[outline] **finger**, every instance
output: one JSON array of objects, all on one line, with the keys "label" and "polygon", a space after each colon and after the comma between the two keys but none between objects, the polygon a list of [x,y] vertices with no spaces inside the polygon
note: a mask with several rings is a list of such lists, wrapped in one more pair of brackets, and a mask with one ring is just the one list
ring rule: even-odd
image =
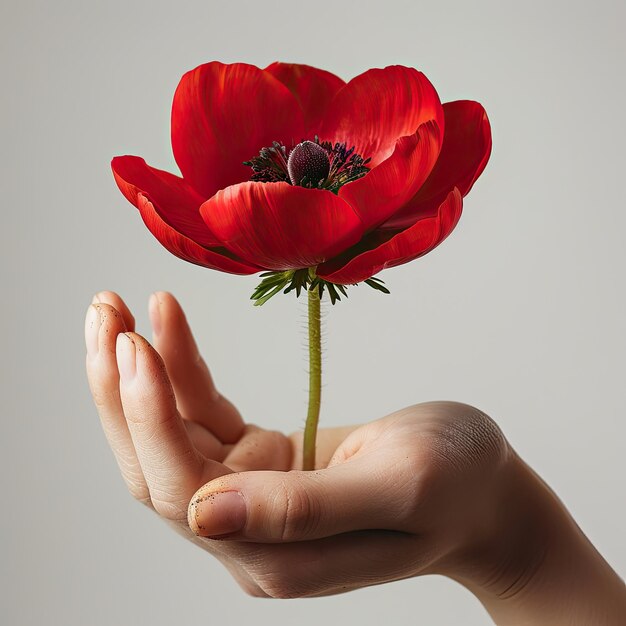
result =
[{"label": "finger", "polygon": [[292,467],[292,448],[290,440],[281,433],[276,431],[267,431],[249,423],[244,429],[243,435],[224,460],[224,464],[235,472],[258,470],[271,470],[286,471]]},{"label": "finger", "polygon": [[317,471],[274,472],[270,471],[245,472],[221,477],[202,487],[192,498],[189,511],[189,525],[198,535],[212,537],[227,535],[229,539],[242,539],[258,542],[289,542],[316,539],[356,530],[377,529],[404,530],[413,506],[414,485],[410,484],[405,472],[399,472],[389,460],[371,454]]},{"label": "finger", "polygon": [[[212,433],[205,428],[193,422],[188,422],[186,425],[194,444],[203,455],[221,461],[224,456],[223,446]],[[93,302],[98,303],[105,303],[113,307],[121,314],[126,326],[126,330],[134,331],[135,325],[135,320],[129,309],[123,300],[117,293],[110,291],[101,291],[94,296]]]},{"label": "finger", "polygon": [[183,417],[199,422],[214,433],[218,439],[224,443],[235,443],[239,438],[244,426],[243,420],[235,407],[217,391],[208,368],[199,352],[183,311],[176,299],[168,292],[157,292],[150,297],[149,310],[153,333],[154,346],[164,360],[168,374],[175,392],[179,409]]},{"label": "finger", "polygon": [[194,446],[203,457],[221,462],[224,462],[227,450],[223,444],[217,440],[215,436],[201,424],[187,420],[182,421]]},{"label": "finger", "polygon": [[[186,425],[193,443],[204,456],[221,461],[224,455],[223,446],[212,433],[205,428],[193,422],[187,422]],[[121,315],[126,327],[124,330],[130,331],[134,331],[135,325],[135,320],[129,309],[123,300],[117,293],[110,291],[101,291],[96,294],[93,299],[93,303],[100,304],[106,304],[114,308]],[[124,418],[123,425],[130,441],[130,435]],[[116,369],[115,353],[113,348],[113,359]],[[148,490],[144,480],[144,491]],[[121,403],[118,399],[118,403],[121,413]],[[119,398],[119,391],[116,384],[116,390]]]},{"label": "finger", "polygon": [[435,546],[429,548],[429,541],[412,534],[389,531],[359,531],[344,535],[325,538],[317,540],[267,546],[261,554],[255,553],[253,562],[249,569],[267,595],[276,598],[314,597],[340,593],[370,585],[388,582],[430,572],[433,564],[441,555]]},{"label": "finger", "polygon": [[112,307],[121,314],[122,318],[124,321],[126,328],[125,330],[132,332],[135,330],[135,321],[134,317],[125,303],[117,293],[105,290],[97,293],[93,299],[92,304],[106,304]]},{"label": "finger", "polygon": [[157,353],[144,338],[134,333],[118,334],[116,347],[117,361],[120,374],[120,391],[122,404],[134,446],[147,483],[153,505],[160,514],[169,519],[181,520],[186,518],[187,504],[192,494],[205,480],[207,476],[214,478],[228,472],[227,468],[221,464],[204,458],[192,444],[189,435],[177,409],[173,391],[165,370],[163,362]]},{"label": "finger", "polygon": [[117,335],[126,331],[127,327],[121,314],[114,308],[107,304],[91,304],[88,310],[85,325],[85,339],[87,347],[86,367],[89,384],[105,435],[117,461],[119,468],[131,494],[136,498],[147,503],[149,502],[149,492],[131,438],[121,404],[119,389],[119,374],[117,366],[115,348]]}]

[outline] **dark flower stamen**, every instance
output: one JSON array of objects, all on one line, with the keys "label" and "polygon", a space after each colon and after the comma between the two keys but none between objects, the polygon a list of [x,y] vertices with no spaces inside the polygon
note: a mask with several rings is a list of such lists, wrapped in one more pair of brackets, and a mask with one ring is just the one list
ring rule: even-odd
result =
[{"label": "dark flower stamen", "polygon": [[287,152],[285,146],[275,140],[271,147],[265,147],[261,149],[258,156],[248,161],[243,162],[243,165],[250,166],[253,172],[250,180],[261,182],[290,182],[287,169]]},{"label": "dark flower stamen", "polygon": [[336,194],[343,185],[363,177],[369,170],[370,158],[365,159],[355,151],[355,146],[348,149],[345,143],[320,142],[317,135],[313,141],[304,141],[297,145],[288,153],[286,147],[275,140],[271,147],[265,147],[260,150],[259,155],[243,163],[253,169],[251,180],[259,182],[286,182],[299,186],[329,190]]},{"label": "dark flower stamen", "polygon": [[[326,150],[330,155],[331,167],[328,179],[330,183],[326,188],[336,193],[339,189],[343,185],[363,177],[369,170],[368,165],[372,158],[363,159],[363,157],[355,152],[355,147],[347,148],[347,144],[338,142],[333,145],[329,142],[323,142],[319,145]],[[319,142],[317,135],[314,139]]]}]

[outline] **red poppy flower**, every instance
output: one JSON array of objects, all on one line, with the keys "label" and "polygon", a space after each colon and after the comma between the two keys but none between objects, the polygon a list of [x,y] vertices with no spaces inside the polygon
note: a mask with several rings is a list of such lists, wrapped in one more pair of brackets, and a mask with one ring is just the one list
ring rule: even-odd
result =
[{"label": "red poppy flower", "polygon": [[448,236],[460,219],[462,200],[484,168],[491,152],[490,126],[482,105],[464,100],[441,104],[435,89],[420,71],[400,66],[369,70],[346,83],[329,72],[304,65],[275,63],[264,69],[241,63],[227,65],[213,61],[184,74],[175,93],[172,112],[172,146],[183,178],[148,166],[141,157],[118,156],[111,161],[114,175],[121,192],[137,207],[148,229],[170,252],[187,261],[233,274],[251,274],[266,270],[281,271],[314,267],[319,278],[341,286],[367,280],[383,269],[408,262],[429,252]]}]

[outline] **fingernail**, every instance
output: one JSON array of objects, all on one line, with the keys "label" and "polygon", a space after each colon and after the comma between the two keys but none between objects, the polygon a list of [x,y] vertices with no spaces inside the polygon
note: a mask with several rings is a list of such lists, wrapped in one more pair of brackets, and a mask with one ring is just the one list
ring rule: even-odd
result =
[{"label": "fingernail", "polygon": [[161,320],[160,305],[158,297],[156,293],[152,293],[150,297],[149,304],[149,315],[154,335],[157,336],[161,331]]},{"label": "fingernail", "polygon": [[136,347],[134,341],[125,333],[121,333],[117,336],[116,345],[116,354],[118,367],[121,379],[127,381],[132,380],[136,373]]},{"label": "fingernail", "polygon": [[100,313],[95,306],[90,305],[87,312],[85,324],[85,338],[88,356],[90,359],[94,359],[98,355],[99,347],[99,331],[101,323]]},{"label": "fingernail", "polygon": [[192,503],[192,529],[195,521],[195,533],[204,537],[219,537],[239,531],[245,526],[247,515],[245,502],[241,493],[234,491],[207,494],[199,497]]}]

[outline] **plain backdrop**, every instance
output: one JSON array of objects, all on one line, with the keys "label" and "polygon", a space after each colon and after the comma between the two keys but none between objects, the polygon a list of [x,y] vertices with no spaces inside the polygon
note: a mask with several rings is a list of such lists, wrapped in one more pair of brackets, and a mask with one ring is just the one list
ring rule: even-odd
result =
[{"label": "plain backdrop", "polygon": [[589,1],[288,2],[24,1],[0,3],[1,124],[1,445],[2,478],[0,622],[9,625],[257,624],[380,623],[472,626],[491,623],[481,605],[462,587],[438,576],[413,579],[325,599],[266,602],[245,596],[218,563],[179,536],[127,494],[91,403],[84,373],[83,318],[93,293],[106,288],[121,292],[137,316],[139,332],[147,332],[146,300],[153,290],[172,290],[183,304],[218,385],[250,421],[287,432],[303,427],[307,389],[303,301],[282,295],[259,309],[248,300],[258,278],[222,274],[183,263],[160,247],[113,183],[109,163],[114,154],[138,154],[155,166],[177,172],[168,140],[171,97],[182,73],[208,60],[243,61],[264,66],[277,59],[324,67],[347,79],[369,68],[398,63],[424,70],[443,100],[478,99],[487,109],[493,128],[494,147],[490,163],[467,200],[459,227],[441,247],[419,261],[381,273],[392,293],[388,297],[365,287],[351,288],[349,300],[325,309],[323,426],[365,422],[419,401],[447,399],[473,403],[495,418],[516,449],[558,493],[592,541],[620,574],[626,573],[625,498],[625,240],[626,104],[624,78],[626,5],[619,1]]}]

